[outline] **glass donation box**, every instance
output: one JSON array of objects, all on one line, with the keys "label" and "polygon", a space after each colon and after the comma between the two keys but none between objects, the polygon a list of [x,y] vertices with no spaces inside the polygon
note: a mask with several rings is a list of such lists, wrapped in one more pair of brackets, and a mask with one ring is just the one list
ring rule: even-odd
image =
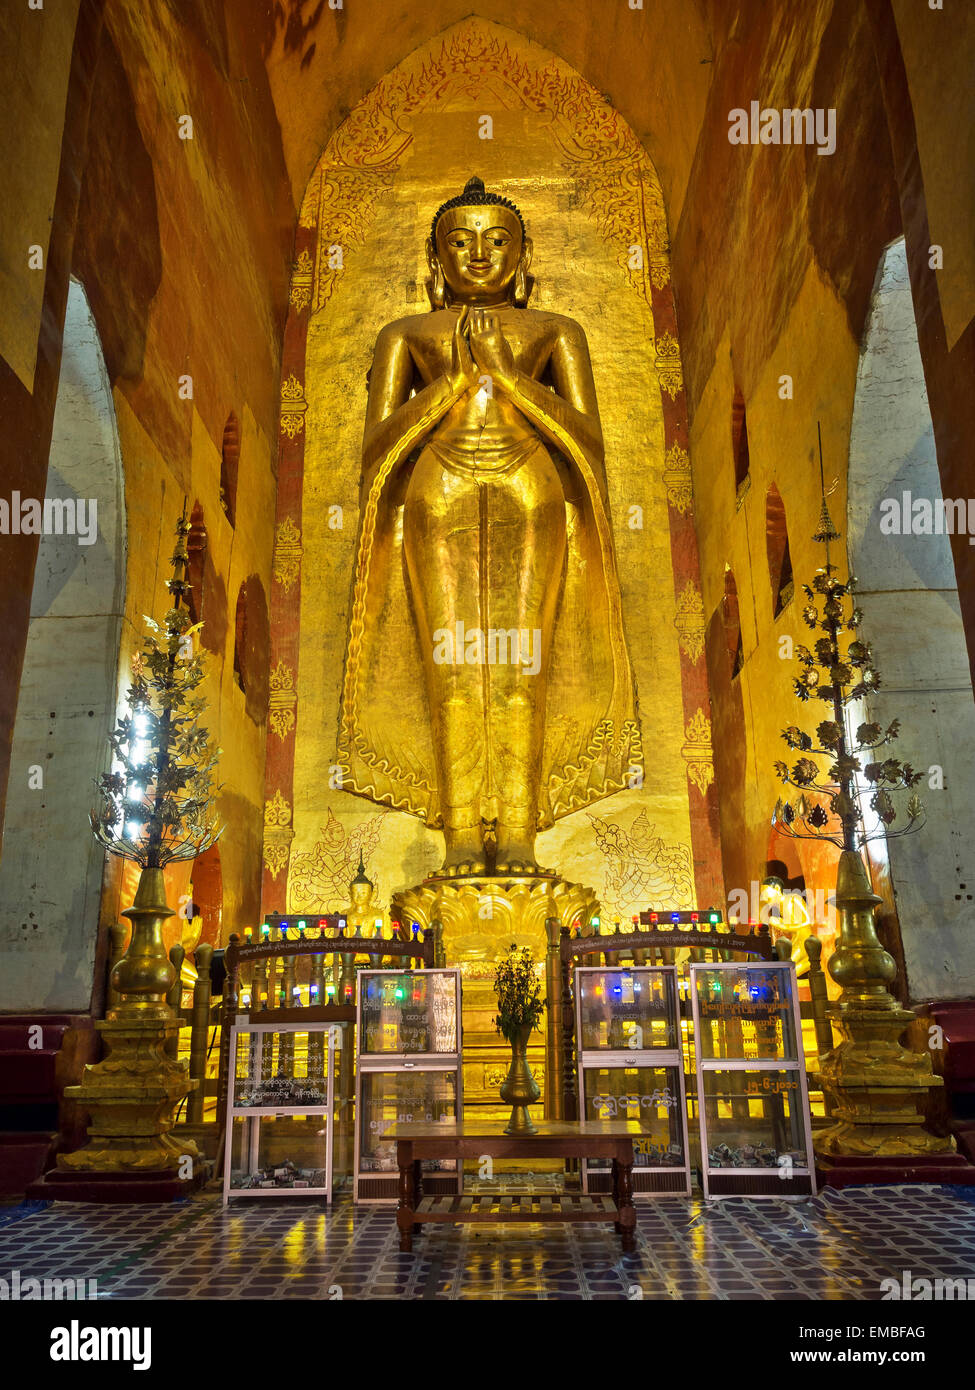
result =
[{"label": "glass donation box", "polygon": [[[395,1200],[399,1192],[395,1142],[384,1140],[384,1134],[392,1125],[454,1123],[462,1118],[461,982],[459,969],[426,970],[363,970],[358,973],[355,1163],[355,1199]],[[462,1192],[462,1165],[452,1160],[424,1162],[424,1191],[430,1195]]]},{"label": "glass donation box", "polygon": [[690,969],[701,1140],[702,1182],[706,1198],[743,1195],[777,1198],[801,1197],[816,1193],[809,1106],[795,968],[791,961],[753,963],[692,964]]},{"label": "glass donation box", "polygon": [[235,1197],[323,1196],[331,1202],[336,1070],[342,1026],[320,1022],[253,1023],[243,1014],[231,1029],[227,1118],[224,1154],[223,1203]]},{"label": "glass donation box", "polygon": [[[586,1120],[632,1120],[639,1124],[644,1136],[634,1140],[633,1189],[646,1192],[690,1193],[690,1164],[676,966],[636,967],[578,967],[575,972],[576,1025],[580,1116]],[[612,1185],[609,1164],[583,1160],[582,1168],[583,1191],[596,1193],[610,1192]]]}]

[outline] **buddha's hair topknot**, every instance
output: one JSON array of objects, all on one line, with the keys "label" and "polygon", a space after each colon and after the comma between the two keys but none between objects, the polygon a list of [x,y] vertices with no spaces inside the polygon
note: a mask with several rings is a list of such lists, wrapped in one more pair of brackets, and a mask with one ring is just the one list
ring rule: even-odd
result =
[{"label": "buddha's hair topknot", "polygon": [[437,223],[443,213],[457,207],[495,205],[505,207],[517,216],[522,230],[523,238],[527,235],[524,220],[520,211],[512,201],[497,194],[487,192],[482,179],[476,175],[468,180],[462,193],[445,202],[434,215],[431,226],[431,239],[435,244]]}]

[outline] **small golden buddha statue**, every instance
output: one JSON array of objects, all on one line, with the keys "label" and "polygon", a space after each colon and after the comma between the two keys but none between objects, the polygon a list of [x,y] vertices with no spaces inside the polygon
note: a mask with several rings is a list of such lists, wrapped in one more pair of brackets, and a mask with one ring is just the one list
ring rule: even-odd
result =
[{"label": "small golden buddha statue", "polygon": [[357,874],[350,883],[350,905],[345,914],[347,935],[358,935],[368,938],[381,935],[383,915],[382,909],[374,900],[375,886],[365,873],[363,858],[360,852]]},{"label": "small golden buddha statue", "polygon": [[560,314],[528,308],[532,247],[519,209],[472,177],[461,194],[438,208],[427,244],[433,311],[389,323],[378,335],[371,372],[362,459],[361,514],[339,735],[345,789],[420,816],[446,836],[442,876],[537,875],[534,836],[561,816],[637,782],[643,767],[633,683],[623,629],[597,404],[586,337],[579,324]]}]

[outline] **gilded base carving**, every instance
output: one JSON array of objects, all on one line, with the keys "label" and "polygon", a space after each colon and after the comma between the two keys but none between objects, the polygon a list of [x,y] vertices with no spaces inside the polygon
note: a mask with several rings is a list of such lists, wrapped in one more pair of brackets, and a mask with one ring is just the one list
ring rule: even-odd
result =
[{"label": "gilded base carving", "polygon": [[435,921],[441,921],[447,965],[460,967],[463,975],[483,975],[485,965],[492,967],[498,953],[513,944],[532,947],[536,961],[543,962],[547,943],[544,921],[556,917],[562,925],[571,926],[577,919],[585,927],[600,911],[594,890],[550,876],[508,878],[481,876],[449,879],[432,878],[415,887],[393,895],[392,916],[406,927],[416,922],[424,931]]},{"label": "gilded base carving", "polygon": [[[507,1047],[494,1029],[495,1001],[493,985],[495,959],[512,944],[530,947],[538,964],[545,962],[548,942],[544,923],[551,918],[570,928],[577,919],[586,930],[600,909],[594,890],[550,876],[523,877],[432,878],[393,897],[391,915],[407,928],[414,922],[425,930],[436,920],[442,924],[446,965],[460,968],[464,982],[463,1011],[465,1096],[483,1116],[487,1105],[496,1110],[498,1089],[508,1074]],[[546,1098],[545,1116],[558,1118],[557,1099],[561,1082],[554,1058],[550,1056],[549,1014],[546,1010],[540,1030],[532,1033],[527,1044],[527,1060]]]}]

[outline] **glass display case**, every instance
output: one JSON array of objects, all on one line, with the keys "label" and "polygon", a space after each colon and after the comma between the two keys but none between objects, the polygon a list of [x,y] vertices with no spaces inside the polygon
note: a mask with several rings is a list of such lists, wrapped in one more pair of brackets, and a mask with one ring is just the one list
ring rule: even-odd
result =
[{"label": "glass display case", "polygon": [[235,1197],[303,1195],[331,1198],[337,1073],[343,1033],[342,1026],[324,1022],[254,1023],[244,1014],[231,1029],[229,1068],[230,1084],[224,1154],[223,1203]]},{"label": "glass display case", "polygon": [[[690,1193],[690,1174],[684,1077],[676,967],[577,967],[574,979],[578,1049],[579,1115],[588,1120],[624,1119],[637,1122],[644,1134],[634,1142],[634,1191]],[[609,1165],[585,1159],[581,1168],[584,1192],[602,1193],[612,1190]]]},{"label": "glass display case", "polygon": [[779,1198],[809,1195],[816,1192],[806,1074],[801,1045],[801,1029],[795,968],[791,962],[692,964],[690,968],[702,1158],[702,1182],[706,1198],[745,1195]]},{"label": "glass display case", "polygon": [[[366,970],[359,973],[357,1076],[356,1080],[355,1199],[395,1200],[399,1189],[395,1145],[383,1137],[392,1125],[454,1123],[462,1118],[462,1087],[461,984],[459,970]],[[460,1192],[462,1187],[462,1165],[452,1161],[424,1163],[424,1188],[430,1195]]]},{"label": "glass display case", "polygon": [[455,970],[418,970],[412,971],[366,970],[359,973],[359,1054],[362,1059],[379,1057],[394,1059],[418,1055],[452,1056],[460,1053],[460,1014],[459,973]]}]

